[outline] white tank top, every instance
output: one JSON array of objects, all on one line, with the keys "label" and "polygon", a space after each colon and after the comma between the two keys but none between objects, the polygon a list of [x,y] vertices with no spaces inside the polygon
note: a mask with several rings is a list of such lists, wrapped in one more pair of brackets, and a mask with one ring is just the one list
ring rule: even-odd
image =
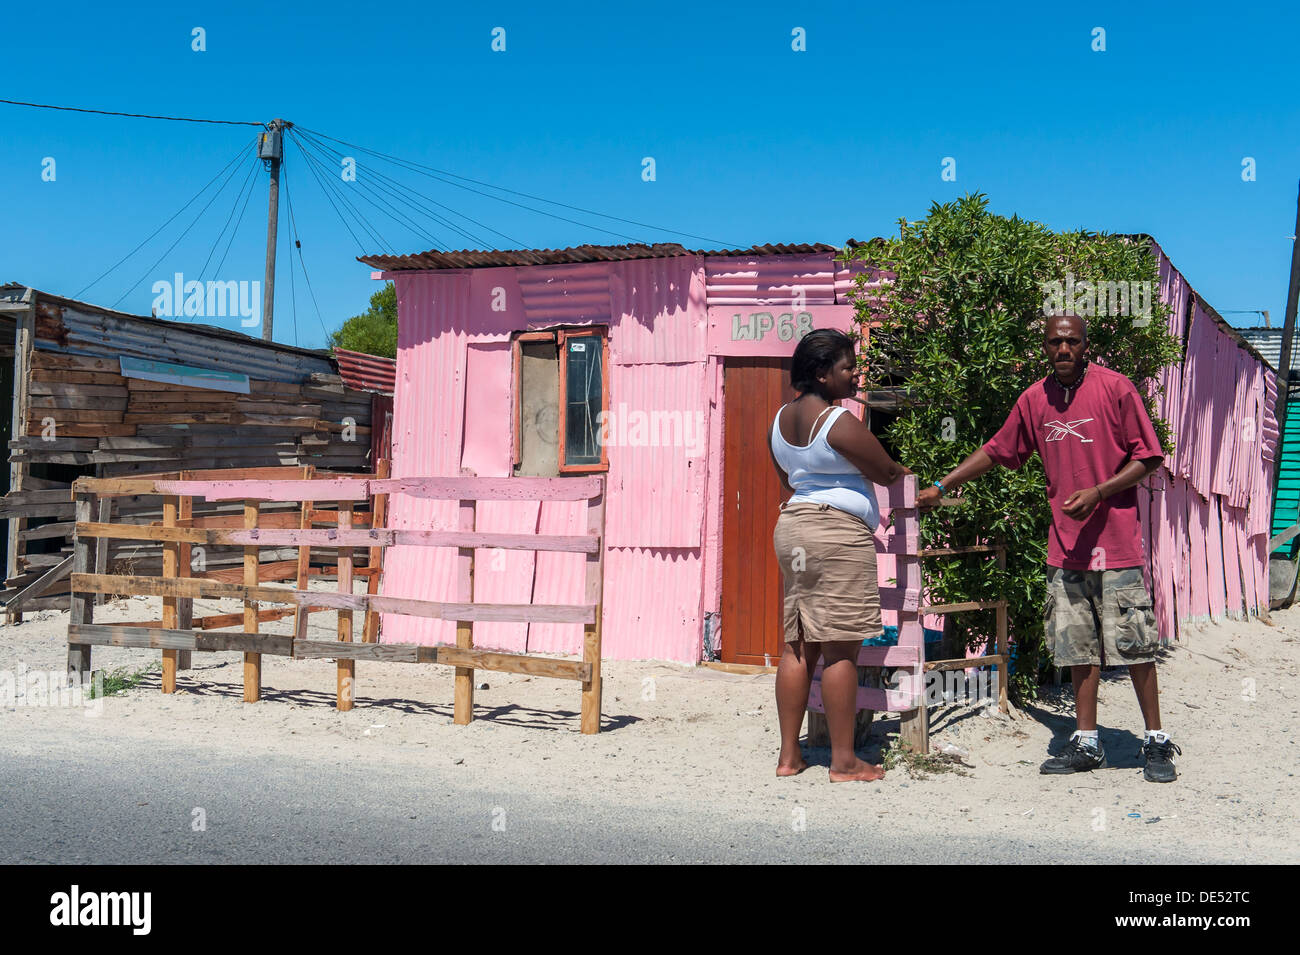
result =
[{"label": "white tank top", "polygon": [[854,465],[828,443],[827,436],[837,417],[849,409],[834,406],[827,416],[826,421],[809,444],[802,446],[792,445],[783,438],[779,425],[781,410],[777,414],[772,427],[770,442],[775,459],[787,475],[789,483],[794,493],[789,502],[824,503],[858,517],[874,532],[879,525],[879,510],[872,485]]}]

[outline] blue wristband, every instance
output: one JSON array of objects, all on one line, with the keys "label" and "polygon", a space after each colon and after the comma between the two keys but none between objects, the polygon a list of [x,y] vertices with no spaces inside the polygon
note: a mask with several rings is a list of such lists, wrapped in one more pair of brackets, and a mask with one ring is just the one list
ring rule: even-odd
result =
[{"label": "blue wristband", "polygon": [[938,481],[933,482],[933,486],[938,488],[941,492],[946,494],[946,490],[943,485],[943,484]]}]

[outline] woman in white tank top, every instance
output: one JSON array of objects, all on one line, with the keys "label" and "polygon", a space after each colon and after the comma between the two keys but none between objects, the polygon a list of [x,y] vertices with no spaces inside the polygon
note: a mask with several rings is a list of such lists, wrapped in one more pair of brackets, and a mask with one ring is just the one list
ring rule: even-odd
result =
[{"label": "woman in white tank top", "polygon": [[840,332],[824,329],[808,333],[794,350],[790,381],[798,396],[778,412],[772,426],[769,447],[782,485],[793,492],[777,521],[773,540],[783,579],[785,643],[775,682],[781,738],[777,775],[795,775],[807,767],[798,742],[815,666],[823,660],[821,688],[831,742],[830,781],[882,779],[883,769],[858,759],[853,743],[857,695],[857,656],[863,640],[882,634],[873,531],[880,522],[872,482],[887,486],[910,471],[891,459],[865,424],[831,403],[858,394],[852,340]]}]

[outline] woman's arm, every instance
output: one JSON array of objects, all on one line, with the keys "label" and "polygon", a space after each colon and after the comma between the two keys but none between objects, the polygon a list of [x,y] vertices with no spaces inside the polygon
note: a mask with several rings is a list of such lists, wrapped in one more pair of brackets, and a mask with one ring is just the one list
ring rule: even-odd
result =
[{"label": "woman's arm", "polygon": [[831,425],[827,437],[828,443],[851,463],[869,480],[877,484],[888,485],[893,483],[904,474],[911,473],[908,469],[892,459],[866,425],[851,414],[840,414]]}]

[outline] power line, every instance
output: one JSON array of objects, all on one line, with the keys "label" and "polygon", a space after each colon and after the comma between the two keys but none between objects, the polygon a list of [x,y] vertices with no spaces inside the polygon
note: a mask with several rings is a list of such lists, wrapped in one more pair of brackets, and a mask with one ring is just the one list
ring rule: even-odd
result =
[{"label": "power line", "polygon": [[[402,164],[413,171],[427,170],[438,174],[429,177],[437,179],[441,176],[447,176],[525,198],[616,221],[730,247],[739,247],[740,244],[692,234],[677,230],[607,214],[484,182],[412,161],[406,160],[339,139],[309,128],[298,126],[298,130],[336,142],[354,149],[358,149],[397,164]],[[558,216],[552,217],[590,228],[600,228]],[[545,215],[551,215],[542,210],[538,210],[516,203],[509,203]],[[477,193],[504,202],[509,201],[486,193]],[[626,238],[632,238],[610,230],[601,230]],[[448,184],[464,188],[453,182]]]},{"label": "power line", "polygon": [[[358,189],[371,204],[382,211],[392,219],[411,231],[423,240],[441,246],[441,240],[421,228],[419,224],[405,214],[395,209],[381,197],[378,202],[363,193],[374,193],[365,183],[357,183]],[[295,144],[306,154],[307,145],[295,136]],[[322,168],[328,168],[324,160],[317,158]],[[331,174],[329,179],[333,184],[333,178]]]},{"label": "power line", "polygon": [[[258,164],[253,162],[249,167],[249,171],[244,181],[240,186],[235,195],[231,210],[221,230],[216,237],[197,279],[202,282],[208,266],[240,206],[240,198],[248,190],[249,182],[254,176],[257,170]],[[221,270],[219,265],[217,271]]]},{"label": "power line", "polygon": [[289,190],[287,171],[284,176],[286,199],[289,220],[294,236],[294,242],[299,254],[300,266],[304,274],[304,278],[317,313],[327,345],[329,341],[329,333],[325,326],[306,268],[298,229]]},{"label": "power line", "polygon": [[389,244],[378,233],[363,216],[359,215],[349,202],[346,196],[339,192],[336,185],[330,180],[331,170],[326,169],[322,172],[319,160],[302,148],[301,143],[295,138],[295,143],[299,145],[300,154],[330,203],[364,254],[364,249],[345,219],[331,196],[337,196],[339,201],[351,214],[361,228],[369,234],[376,244],[388,248]]},{"label": "power line", "polygon": [[0,99],[0,103],[19,106],[35,108],[134,118],[212,124],[252,126],[264,128],[267,124],[260,122],[233,121],[120,112],[17,101],[6,99]]},{"label": "power line", "polygon": [[[397,201],[478,245],[489,245],[484,239],[468,231],[435,212],[411,200],[407,194],[415,192],[403,184],[372,169],[358,165],[357,169],[362,169],[367,174],[355,182],[360,190],[374,194],[375,190],[366,182],[367,178],[374,178],[377,187]],[[308,135],[307,141],[334,161],[344,158],[340,152]],[[440,240],[433,237],[407,216],[406,220],[412,224],[408,227],[417,234],[431,239],[435,245],[443,245]],[[449,209],[453,213],[478,225],[483,225],[468,217]],[[388,203],[381,199],[384,205],[391,209]]]},{"label": "power line", "polygon": [[[410,195],[418,197],[439,207],[458,217],[499,236],[518,246],[524,246],[526,243],[454,209],[408,186],[372,167],[365,167],[367,173],[379,182],[386,182]],[[440,215],[405,198],[404,202],[436,221],[441,223],[483,246],[490,245],[479,238],[470,236],[463,230]],[[301,134],[319,148],[333,154],[337,158],[342,158],[342,152],[325,144],[309,133]]]},{"label": "power line", "polygon": [[87,291],[128,260],[156,236],[192,204],[243,155],[248,148],[255,144],[256,139],[243,145],[233,158],[188,201],[144,240],[140,243],[125,256],[94,280],[75,294],[73,298],[78,299]]},{"label": "power line", "polygon": [[[256,185],[256,179],[253,179],[249,184],[239,216],[230,234],[226,247],[214,273],[214,278],[219,275],[233,245],[233,241],[242,222]],[[255,171],[258,165],[254,162]]]},{"label": "power line", "polygon": [[[189,233],[210,207],[220,193],[224,188],[224,182],[221,190],[220,188],[202,209],[190,224],[164,252],[145,272],[138,280],[134,283],[110,306],[114,308],[124,299],[144,280]],[[235,167],[228,179],[232,178],[239,167]]]}]

